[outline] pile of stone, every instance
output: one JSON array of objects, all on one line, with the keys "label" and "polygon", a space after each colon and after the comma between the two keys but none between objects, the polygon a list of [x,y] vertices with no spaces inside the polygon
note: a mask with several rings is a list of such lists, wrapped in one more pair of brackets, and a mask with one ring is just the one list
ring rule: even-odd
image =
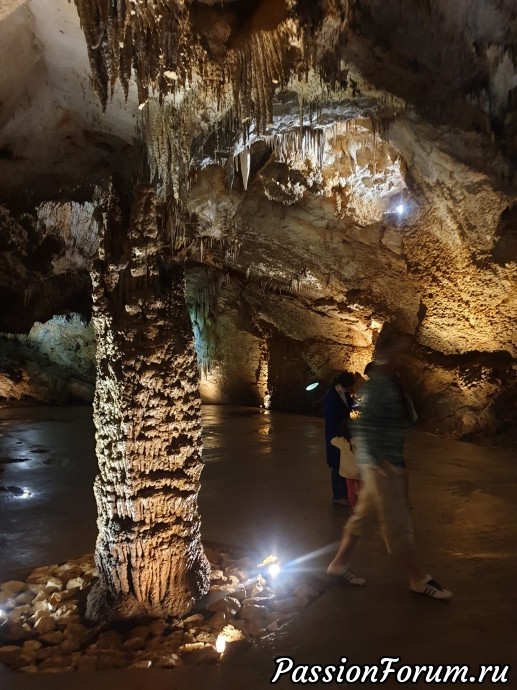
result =
[{"label": "pile of stone", "polygon": [[[194,612],[181,619],[158,619],[123,627],[94,626],[84,618],[86,597],[97,576],[93,556],[87,556],[64,563],[35,569],[25,581],[9,581],[0,585],[0,663],[13,670],[30,673],[39,672],[87,671],[120,668],[146,668],[155,667],[171,669],[182,664],[224,662],[256,641],[275,633],[322,591],[322,584],[297,575],[281,575],[274,581],[248,557],[235,558],[226,549],[205,547],[205,551],[212,566],[210,591]],[[226,649],[223,653],[216,648],[218,638],[226,641]]]}]

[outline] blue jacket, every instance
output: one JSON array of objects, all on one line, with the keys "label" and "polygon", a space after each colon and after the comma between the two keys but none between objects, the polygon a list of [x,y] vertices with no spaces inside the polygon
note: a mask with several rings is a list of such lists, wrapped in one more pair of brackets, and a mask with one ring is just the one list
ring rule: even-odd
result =
[{"label": "blue jacket", "polygon": [[331,467],[339,467],[340,455],[340,450],[330,443],[331,439],[339,435],[341,435],[350,440],[350,432],[348,426],[348,422],[353,402],[352,396],[346,392],[345,395],[347,402],[346,404],[335,389],[335,385],[332,384],[325,395],[324,404],[325,431],[327,464]]}]

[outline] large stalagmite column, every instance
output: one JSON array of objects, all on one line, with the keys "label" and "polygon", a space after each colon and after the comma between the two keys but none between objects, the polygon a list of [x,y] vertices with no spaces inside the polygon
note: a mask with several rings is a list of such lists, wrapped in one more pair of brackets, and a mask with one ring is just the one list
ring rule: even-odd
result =
[{"label": "large stalagmite column", "polygon": [[87,615],[92,619],[125,618],[141,615],[182,615],[208,590],[209,568],[200,540],[200,521],[197,506],[197,497],[201,470],[200,405],[197,370],[192,331],[185,304],[183,269],[163,261],[169,249],[157,226],[154,190],[143,185],[136,189],[130,218],[124,217],[122,200],[113,181],[104,202],[99,255],[93,274],[94,325],[97,337],[97,381],[94,409],[97,454],[100,472],[94,487],[98,510],[98,538],[95,552],[100,581],[89,597]]}]

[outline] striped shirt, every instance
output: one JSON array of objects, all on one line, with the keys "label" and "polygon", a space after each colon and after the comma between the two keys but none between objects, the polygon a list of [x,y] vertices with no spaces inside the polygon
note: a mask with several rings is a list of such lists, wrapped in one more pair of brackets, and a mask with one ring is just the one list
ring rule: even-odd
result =
[{"label": "striped shirt", "polygon": [[358,419],[354,421],[353,431],[356,442],[356,457],[359,464],[380,465],[383,460],[387,461],[399,467],[404,467],[403,448],[406,433],[410,425],[405,398],[401,385],[392,377],[388,375],[378,367],[361,389],[362,402],[359,408],[360,413]]}]

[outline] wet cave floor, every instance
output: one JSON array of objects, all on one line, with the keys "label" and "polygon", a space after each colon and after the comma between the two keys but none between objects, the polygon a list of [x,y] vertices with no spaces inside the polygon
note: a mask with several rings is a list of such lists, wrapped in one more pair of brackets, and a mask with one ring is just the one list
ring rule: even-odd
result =
[{"label": "wet cave floor", "polygon": [[[204,406],[203,413],[205,463],[199,500],[204,542],[227,545],[263,556],[275,552],[291,569],[322,581],[322,593],[278,632],[226,663],[161,670],[112,670],[80,673],[18,674],[0,668],[1,690],[29,688],[47,690],[124,687],[128,690],[172,688],[268,688],[277,667],[275,657],[291,657],[295,665],[376,665],[382,657],[400,658],[400,665],[468,665],[473,678],[481,665],[513,665],[517,649],[515,584],[517,520],[514,506],[517,489],[516,452],[441,439],[415,430],[407,443],[412,513],[421,559],[431,573],[455,594],[448,605],[412,595],[378,534],[360,545],[353,557],[354,570],[369,580],[364,589],[330,581],[324,572],[350,510],[331,503],[329,472],[324,459],[323,422],[320,418],[229,406]],[[96,514],[92,485],[96,470],[91,408],[31,408],[0,410],[0,516],[0,581],[24,579],[33,568],[65,561],[93,551],[96,537]],[[286,688],[304,676],[281,675],[277,685]],[[507,674],[509,688],[516,685],[517,663]],[[382,687],[401,687],[392,676]],[[410,687],[431,687],[420,679]],[[378,687],[367,682],[356,687]]]}]

